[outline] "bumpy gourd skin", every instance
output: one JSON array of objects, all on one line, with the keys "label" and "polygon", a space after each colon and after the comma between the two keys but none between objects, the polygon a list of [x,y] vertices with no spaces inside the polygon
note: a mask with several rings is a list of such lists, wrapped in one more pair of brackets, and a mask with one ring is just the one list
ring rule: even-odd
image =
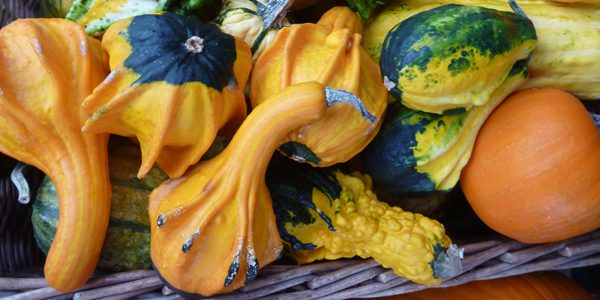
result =
[{"label": "bumpy gourd skin", "polygon": [[188,293],[207,295],[234,290],[250,282],[256,277],[259,267],[265,266],[279,257],[282,247],[275,223],[270,194],[265,183],[264,176],[270,158],[287,133],[295,128],[321,117],[326,112],[324,85],[313,82],[294,85],[283,90],[252,112],[244,122],[225,150],[215,157],[192,168],[181,178],[168,180],[152,192],[149,207],[151,226],[151,257],[157,271],[170,286]]},{"label": "bumpy gourd skin", "polygon": [[[291,255],[301,264],[312,262],[316,260],[359,256],[363,258],[371,257],[383,266],[394,270],[396,274],[422,284],[436,284],[441,281],[433,266],[439,251],[452,245],[441,224],[422,215],[404,211],[380,201],[372,191],[370,178],[359,173],[345,174],[337,170],[324,171],[299,167],[291,171],[290,167],[274,167],[272,163],[267,177],[268,183],[273,199],[279,230]],[[288,175],[297,171],[297,175]]]},{"label": "bumpy gourd skin", "polygon": [[348,160],[364,149],[376,134],[379,129],[383,115],[387,106],[387,91],[384,86],[377,64],[369,58],[361,47],[360,18],[351,12],[343,15],[347,22],[335,22],[335,18],[331,15],[318,23],[295,24],[280,30],[272,44],[261,54],[252,71],[250,86],[250,99],[253,107],[260,105],[269,97],[286,87],[296,83],[316,81],[329,87],[350,92],[357,96],[377,119],[374,123],[366,119],[350,105],[340,105],[329,109],[323,117],[316,121],[296,129],[290,133],[280,150],[293,159],[321,167],[328,166]]},{"label": "bumpy gourd skin", "polygon": [[468,109],[486,104],[496,89],[505,81],[515,62],[529,57],[536,44],[536,34],[532,22],[525,17],[515,13],[498,11],[485,8],[454,5],[445,5],[415,15],[403,21],[390,30],[383,43],[381,57],[379,62],[386,86],[395,97],[401,100],[408,108],[439,114],[449,110],[460,108]]},{"label": "bumpy gourd skin", "polygon": [[80,129],[88,116],[81,108],[82,101],[108,73],[105,56],[98,41],[88,38],[80,26],[70,21],[59,19],[22,19],[12,23],[0,30],[0,151],[19,160],[36,167],[51,177],[56,186],[59,199],[59,220],[57,232],[46,259],[44,270],[45,277],[50,286],[61,291],[71,291],[82,286],[93,272],[99,257],[108,225],[111,203],[111,191],[108,174],[107,149],[108,135],[84,133]]},{"label": "bumpy gourd skin", "polygon": [[211,145],[219,130],[225,130],[224,134],[230,134],[241,122],[247,113],[243,91],[252,65],[250,49],[244,42],[220,31],[216,25],[200,23],[196,18],[184,18],[171,13],[160,15],[146,15],[120,21],[111,26],[102,39],[103,47],[109,52],[111,73],[82,104],[88,112],[93,113],[82,129],[87,132],[105,132],[138,138],[143,158],[138,177],[143,177],[155,163],[172,178],[180,177],[189,166],[196,163]]}]

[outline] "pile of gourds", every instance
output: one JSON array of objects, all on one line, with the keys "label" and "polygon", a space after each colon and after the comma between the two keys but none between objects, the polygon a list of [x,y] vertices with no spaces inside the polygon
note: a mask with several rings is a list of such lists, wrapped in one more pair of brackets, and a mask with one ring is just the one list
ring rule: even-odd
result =
[{"label": "pile of gourds", "polygon": [[[249,0],[209,1],[74,1],[41,1],[46,13],[65,15],[67,19],[20,19],[0,31],[0,152],[37,167],[48,175],[33,210],[37,241],[48,254],[44,270],[48,283],[57,290],[72,291],[85,284],[98,264],[106,269],[149,267],[141,252],[113,251],[105,243],[126,249],[122,235],[146,245],[149,238],[151,263],[167,284],[182,293],[208,295],[231,291],[252,282],[263,267],[280,258],[284,250],[299,263],[356,256],[369,257],[414,282],[432,285],[460,271],[461,250],[451,242],[440,222],[382,202],[377,198],[450,192],[459,182],[476,213],[488,226],[512,238],[533,243],[561,240],[600,228],[600,155],[600,134],[578,98],[600,98],[599,34],[591,22],[600,15],[600,4],[557,4],[537,1],[395,0],[376,10],[384,1],[348,1],[360,14],[345,6],[328,9],[313,23],[292,23],[285,17],[288,9],[310,8],[316,1]],[[191,15],[214,5],[221,5],[219,14],[206,23]],[[341,163],[360,159],[364,168],[349,169]],[[110,134],[130,138],[112,144],[108,155]],[[520,88],[545,86],[567,90],[544,88],[513,93]],[[229,141],[227,146],[214,147],[222,139]]]}]

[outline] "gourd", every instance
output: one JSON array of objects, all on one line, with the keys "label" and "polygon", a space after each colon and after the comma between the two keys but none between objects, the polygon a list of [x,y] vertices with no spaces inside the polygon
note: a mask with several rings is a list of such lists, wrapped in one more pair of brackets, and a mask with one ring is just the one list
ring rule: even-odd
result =
[{"label": "gourd", "polygon": [[346,28],[351,32],[362,33],[363,29],[362,24],[362,20],[356,16],[356,13],[344,6],[338,6],[330,9],[323,14],[319,20],[318,24],[327,27],[331,30],[338,30]]},{"label": "gourd", "polygon": [[516,93],[504,101],[490,116],[482,127],[476,140],[471,159],[461,174],[461,186],[467,199],[478,216],[491,228],[509,237],[525,243],[543,243],[563,240],[600,228],[600,155],[600,134],[586,110],[577,98],[561,90],[546,88]]},{"label": "gourd", "polygon": [[235,130],[246,115],[246,106],[243,91],[252,65],[250,49],[244,42],[220,31],[216,25],[200,23],[195,17],[186,18],[168,12],[162,15],[143,15],[115,23],[105,34],[102,42],[110,57],[111,73],[83,103],[84,108],[92,114],[82,129],[87,133],[111,133],[124,136],[136,137],[140,143],[142,159],[138,177],[142,178],[155,163],[172,178],[181,176],[188,167],[197,162],[210,146],[221,128],[226,136]]},{"label": "gourd", "polygon": [[590,293],[581,286],[564,275],[558,272],[545,272],[541,273],[531,273],[520,275],[488,280],[471,281],[461,285],[454,286],[443,288],[433,288],[413,293],[385,298],[391,300],[424,300],[447,299],[460,299],[469,300],[492,299],[504,300],[519,299],[537,299],[558,300],[567,299],[590,300],[594,299]]},{"label": "gourd", "polygon": [[378,7],[386,4],[390,0],[347,0],[349,7],[358,12],[362,18],[367,19],[371,16]]},{"label": "gourd", "polygon": [[185,15],[215,0],[92,0],[72,0],[72,5],[66,14],[66,18],[76,22],[85,27],[85,31],[90,35],[102,35],[104,31],[114,23],[120,20],[127,19],[136,16],[153,13],[161,13],[168,10],[180,14]]},{"label": "gourd", "polygon": [[357,172],[346,174],[337,169],[325,169],[295,164],[284,158],[273,158],[267,173],[267,183],[272,199],[279,232],[286,245],[286,250],[299,263],[303,264],[323,259],[348,258],[358,256],[365,258],[371,257],[383,266],[392,269],[396,274],[418,283],[430,285],[440,283],[442,278],[460,270],[460,250],[450,240],[441,224],[422,215],[404,211],[398,207],[391,207],[378,199],[372,191],[369,177]]},{"label": "gourd", "polygon": [[[377,66],[360,47],[361,34],[355,31],[361,21],[357,15],[350,11],[342,28],[333,29],[330,20],[334,19],[331,15],[316,24],[309,23],[297,24],[281,29],[270,47],[265,50],[255,63],[250,82],[250,98],[252,106],[256,107],[285,87],[301,82],[316,81],[333,88],[347,91],[348,97],[357,96],[368,110],[360,112],[348,105],[340,105],[329,110],[324,117],[310,124],[298,128],[289,134],[280,149],[284,153],[295,160],[309,163],[316,166],[327,166],[348,160],[364,149],[378,131],[387,103],[387,92],[384,86]],[[344,12],[338,9],[337,13]]]},{"label": "gourd", "polygon": [[[548,1],[532,0],[516,0],[518,4],[534,24],[538,39],[538,45],[529,62],[530,78],[521,88],[548,87],[560,88],[569,92],[581,99],[598,99],[600,95],[600,77],[590,74],[600,74],[600,65],[596,63],[600,58],[600,53],[596,51],[600,46],[600,34],[595,25],[600,18],[600,4],[588,2],[572,5]],[[415,14],[451,3],[456,4],[478,6],[499,10],[512,11],[508,1],[504,0],[394,0],[382,8],[365,24],[363,46],[372,58],[378,61],[380,56],[382,43],[390,29],[400,22]]]},{"label": "gourd", "polygon": [[383,43],[379,62],[386,86],[392,95],[401,100],[408,108],[439,114],[445,111],[459,108],[466,109],[486,104],[492,94],[507,78],[515,62],[528,59],[536,45],[536,34],[532,22],[526,17],[516,13],[499,11],[480,7],[464,6],[449,4],[416,14],[394,26],[388,33]]},{"label": "gourd", "polygon": [[244,40],[251,48],[254,60],[272,43],[279,29],[283,26],[289,26],[289,22],[284,18],[288,4],[288,0],[273,0],[269,1],[261,0],[229,0],[224,2],[221,10],[216,20],[222,30],[227,33]]},{"label": "gourd", "polygon": [[527,80],[527,59],[516,62],[505,80],[490,96],[486,103],[466,111],[458,111],[435,114],[409,109],[397,101],[391,104],[379,134],[364,151],[365,163],[365,170],[372,178],[377,190],[389,196],[413,196],[448,191],[456,185],[462,169],[469,160],[474,142],[480,127],[498,104]]},{"label": "gourd", "polygon": [[315,120],[324,115],[326,110],[326,102],[333,108],[339,105],[334,102],[345,101],[343,93],[329,89],[328,99],[323,85],[315,82],[306,82],[287,87],[253,110],[241,126],[225,150],[215,157],[191,168],[183,177],[166,181],[151,193],[149,208],[151,227],[151,258],[156,269],[162,278],[173,288],[187,293],[207,295],[230,291],[250,282],[257,276],[258,269],[279,258],[282,246],[277,230],[270,197],[264,178],[269,159],[286,135],[295,128]]},{"label": "gourd", "polygon": [[80,26],[73,22],[61,19],[20,19],[0,30],[0,133],[0,151],[44,172],[55,182],[59,200],[60,219],[55,239],[50,248],[44,269],[45,278],[49,285],[60,291],[71,291],[83,285],[94,270],[100,254],[109,219],[111,192],[108,175],[107,154],[107,135],[81,132],[81,126],[88,116],[80,107],[83,100],[108,73],[105,57],[99,42],[88,37]]},{"label": "gourd", "polygon": [[[112,202],[109,226],[97,268],[102,271],[116,272],[120,271],[152,268],[150,257],[150,227],[148,213],[148,201],[151,191],[168,177],[157,168],[153,168],[143,180],[136,179],[138,161],[140,160],[139,153],[136,146],[126,141],[118,140],[113,137],[109,146],[109,162],[110,178],[112,189]],[[34,236],[40,249],[47,253],[55,234],[57,224],[59,220],[58,209],[58,196],[51,180],[47,176],[40,188],[33,206],[32,220]]]},{"label": "gourd", "polygon": [[48,18],[65,18],[74,0],[41,0],[39,3],[40,16]]}]

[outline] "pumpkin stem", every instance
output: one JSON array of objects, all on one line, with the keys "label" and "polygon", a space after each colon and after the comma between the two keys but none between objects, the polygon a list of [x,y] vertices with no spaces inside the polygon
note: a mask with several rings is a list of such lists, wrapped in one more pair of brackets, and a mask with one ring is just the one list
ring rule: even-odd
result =
[{"label": "pumpkin stem", "polygon": [[336,103],[341,102],[347,103],[351,105],[357,109],[360,113],[362,117],[371,123],[375,123],[378,118],[371,113],[366,107],[358,96],[350,92],[345,90],[335,89],[328,87],[325,88],[326,100],[327,106],[329,107]]},{"label": "pumpkin stem", "polygon": [[18,191],[18,202],[22,204],[28,204],[30,201],[30,190],[28,182],[23,173],[24,169],[29,166],[19,161],[11,173],[10,178],[13,183],[16,187]]},{"label": "pumpkin stem", "polygon": [[186,47],[188,51],[195,53],[200,53],[203,51],[204,45],[204,40],[201,38],[197,36],[191,36],[185,43],[185,47]]},{"label": "pumpkin stem", "polygon": [[528,17],[524,12],[521,7],[517,4],[516,0],[509,0],[509,4],[512,10],[516,13],[526,18],[528,18]]}]

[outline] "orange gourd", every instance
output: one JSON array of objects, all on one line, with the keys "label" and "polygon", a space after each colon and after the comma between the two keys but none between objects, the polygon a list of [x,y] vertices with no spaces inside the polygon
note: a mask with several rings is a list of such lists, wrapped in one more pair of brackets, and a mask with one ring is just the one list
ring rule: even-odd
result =
[{"label": "orange gourd", "polygon": [[381,124],[381,120],[387,105],[387,94],[378,66],[360,46],[361,36],[361,19],[347,8],[338,8],[326,13],[318,23],[297,24],[281,29],[270,46],[263,52],[256,62],[252,72],[250,86],[250,97],[252,106],[256,107],[270,97],[286,87],[298,83],[316,81],[331,88],[344,90],[360,98],[367,110],[359,112],[350,105],[340,105],[327,111],[323,117],[311,123],[296,129],[287,136],[280,149],[287,156],[300,162],[307,162],[315,166],[325,167],[348,160],[364,149],[377,133]]},{"label": "orange gourd", "polygon": [[49,285],[60,291],[71,291],[83,285],[94,270],[100,254],[108,224],[111,202],[111,192],[108,174],[107,149],[108,135],[83,133],[80,128],[88,117],[81,107],[83,100],[108,73],[107,61],[99,42],[87,37],[82,27],[70,21],[59,19],[20,19],[0,30],[0,151],[19,160],[36,167],[48,174],[56,186],[59,198],[59,215],[58,228],[47,257],[44,272]]},{"label": "orange gourd", "polygon": [[336,30],[346,28],[350,30],[350,32],[362,34],[363,29],[362,25],[362,21],[357,13],[353,11],[349,8],[345,6],[338,6],[332,8],[323,14],[319,20],[317,24],[328,27],[331,30]]},{"label": "orange gourd", "polygon": [[526,243],[538,243],[558,241],[588,232],[600,227],[600,134],[583,105],[573,96],[561,90],[546,88],[519,92],[506,99],[488,118],[477,136],[470,161],[462,171],[460,182],[467,199],[477,214],[488,226],[507,236]]},{"label": "orange gourd", "polygon": [[193,167],[180,178],[168,180],[152,192],[148,209],[151,221],[151,259],[162,278],[174,288],[189,293],[207,295],[230,291],[250,282],[255,278],[259,269],[277,259],[282,249],[282,243],[278,233],[270,197],[264,177],[271,156],[287,133],[297,127],[319,118],[326,112],[325,89],[319,83],[309,82],[288,87],[254,110],[243,123],[225,150],[215,157]]},{"label": "orange gourd", "polygon": [[482,300],[486,299],[501,300],[534,299],[557,300],[569,299],[572,300],[590,300],[595,299],[584,288],[560,273],[556,272],[547,272],[545,273],[532,273],[521,275],[489,280],[469,282],[463,285],[449,287],[447,288],[433,288],[404,295],[383,298],[389,300],[434,300],[438,299],[459,300]]}]

